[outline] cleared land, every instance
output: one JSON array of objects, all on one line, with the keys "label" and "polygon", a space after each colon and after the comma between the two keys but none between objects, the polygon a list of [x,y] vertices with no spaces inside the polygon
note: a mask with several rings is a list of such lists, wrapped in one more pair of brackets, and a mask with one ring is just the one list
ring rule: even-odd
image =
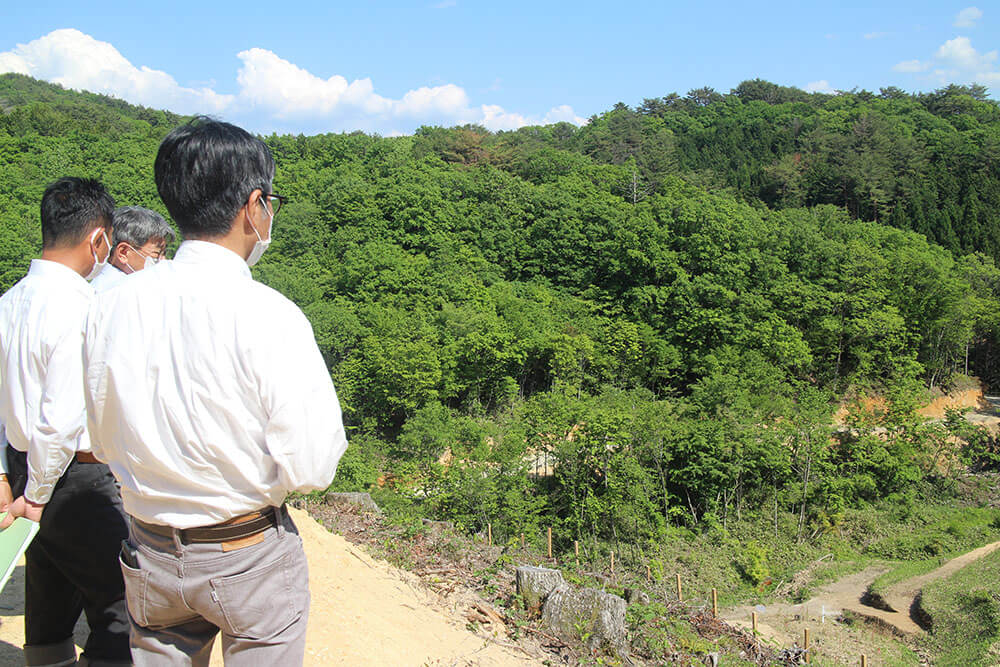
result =
[{"label": "cleared land", "polygon": [[[373,559],[362,550],[326,530],[302,510],[291,509],[303,539],[310,568],[311,603],[306,665],[476,665],[500,667],[542,664],[539,660],[514,647],[505,646],[468,631],[465,627],[468,621],[460,614],[448,609],[414,577],[387,564]],[[0,666],[23,665],[23,608],[24,576],[22,563],[0,596]],[[86,631],[86,623],[82,621],[77,627],[77,645],[81,647]],[[212,665],[222,665],[217,641]]]}]

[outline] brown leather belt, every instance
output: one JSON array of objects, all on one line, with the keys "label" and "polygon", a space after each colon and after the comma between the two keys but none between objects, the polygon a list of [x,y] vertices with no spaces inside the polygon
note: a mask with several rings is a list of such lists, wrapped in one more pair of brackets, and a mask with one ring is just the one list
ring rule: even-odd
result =
[{"label": "brown leather belt", "polygon": [[[215,525],[176,530],[182,543],[186,544],[199,543],[224,543],[251,537],[277,525],[278,519],[277,508],[269,507],[262,510],[248,513]],[[152,524],[133,518],[136,524],[145,530],[158,535],[173,538],[176,529],[164,525]]]},{"label": "brown leather belt", "polygon": [[75,455],[76,461],[80,463],[101,463],[93,454],[92,452],[86,451],[78,451]]}]

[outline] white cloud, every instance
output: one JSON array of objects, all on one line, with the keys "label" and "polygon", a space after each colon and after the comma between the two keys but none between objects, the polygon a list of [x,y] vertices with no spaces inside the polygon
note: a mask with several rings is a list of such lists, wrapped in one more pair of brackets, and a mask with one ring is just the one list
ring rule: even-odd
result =
[{"label": "white cloud", "polygon": [[569,105],[561,105],[551,109],[542,120],[542,124],[550,124],[560,122],[568,122],[580,126],[588,122],[586,119],[577,115]]},{"label": "white cloud", "polygon": [[330,114],[339,109],[351,108],[371,114],[385,114],[391,106],[390,101],[374,93],[373,83],[368,79],[359,79],[349,83],[343,76],[335,75],[327,79],[322,79],[267,50],[254,48],[236,54],[242,63],[237,76],[237,81],[240,87],[240,101],[270,112],[280,119],[297,116]]},{"label": "white cloud", "polygon": [[443,0],[431,6],[435,9],[446,9],[454,7],[457,5],[457,0]]},{"label": "white cloud", "polygon": [[944,42],[929,61],[913,60],[903,61],[893,67],[894,71],[913,74],[926,73],[923,78],[927,81],[942,85],[949,83],[978,83],[996,87],[1000,86],[1000,70],[998,66],[1000,54],[997,50],[981,53],[973,45],[969,37],[959,36]]},{"label": "white cloud", "polygon": [[338,74],[324,79],[262,48],[253,48],[237,53],[240,64],[236,77],[236,94],[218,93],[214,86],[184,87],[166,72],[132,65],[114,46],[73,29],[61,29],[0,54],[0,73],[15,72],[54,82],[69,88],[82,89],[113,95],[127,101],[186,114],[199,113],[223,114],[258,131],[348,131],[358,129],[390,134],[411,132],[421,124],[450,125],[478,123],[492,130],[511,129],[530,124],[566,121],[580,125],[587,122],[566,105],[557,106],[540,118],[506,110],[495,104],[473,105],[463,87],[451,83],[415,88],[395,99],[378,94],[370,77],[350,81]]},{"label": "white cloud", "polygon": [[935,54],[938,59],[959,70],[964,71],[983,69],[991,69],[998,56],[998,52],[995,50],[981,55],[972,45],[970,39],[966,37],[957,37],[944,43]]},{"label": "white cloud", "polygon": [[974,27],[976,22],[981,18],[983,14],[981,10],[974,6],[963,9],[959,12],[956,17],[953,25],[956,27],[966,28],[970,28]]},{"label": "white cloud", "polygon": [[167,73],[146,67],[136,68],[109,43],[99,41],[75,29],[59,29],[26,44],[18,44],[13,50],[0,53],[0,72],[15,72],[58,83],[66,87],[113,95],[141,105],[165,108],[182,113],[223,111],[232,101],[232,96],[219,94],[209,88],[190,88],[181,86]]},{"label": "white cloud", "polygon": [[864,39],[869,40],[877,39],[888,36],[891,33],[885,32],[871,32],[864,35]]},{"label": "white cloud", "polygon": [[904,61],[896,64],[892,69],[897,72],[912,73],[927,71],[930,67],[930,64],[914,59],[915,60]]},{"label": "white cloud", "polygon": [[836,90],[832,88],[827,80],[820,80],[818,81],[810,82],[805,87],[805,91],[812,93],[821,93],[832,94],[836,92]]}]

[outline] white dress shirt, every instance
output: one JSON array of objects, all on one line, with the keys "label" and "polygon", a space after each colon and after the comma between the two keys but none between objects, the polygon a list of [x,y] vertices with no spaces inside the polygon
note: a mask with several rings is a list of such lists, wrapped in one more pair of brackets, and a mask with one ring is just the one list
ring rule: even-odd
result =
[{"label": "white dress shirt", "polygon": [[[4,425],[8,442],[17,450],[27,452],[29,476],[24,496],[32,502],[47,503],[56,484],[76,452],[90,450],[86,425],[81,352],[84,326],[89,308],[94,298],[94,291],[84,278],[63,264],[37,259],[32,261],[27,275],[0,298],[0,420]],[[0,466],[6,472],[6,456],[0,456]]]},{"label": "white dress shirt", "polygon": [[227,248],[209,242],[186,241],[172,259],[136,273],[96,299],[87,323],[84,350],[88,415],[94,455],[108,463],[120,483],[126,512],[143,521],[180,528],[211,525],[266,506],[279,506],[290,491],[308,491],[328,487],[347,444],[338,398],[309,323],[299,308],[276,291],[253,280],[245,261]]},{"label": "white dress shirt", "polygon": [[116,285],[128,275],[108,262],[101,271],[90,283],[95,292],[101,293]]}]

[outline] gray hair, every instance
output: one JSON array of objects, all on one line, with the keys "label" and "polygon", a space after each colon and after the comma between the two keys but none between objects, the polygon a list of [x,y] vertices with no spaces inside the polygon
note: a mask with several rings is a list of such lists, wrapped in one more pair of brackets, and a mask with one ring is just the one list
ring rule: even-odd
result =
[{"label": "gray hair", "polygon": [[134,206],[117,207],[113,215],[113,247],[117,247],[119,243],[124,242],[138,250],[151,239],[162,238],[169,244],[174,240],[175,236],[170,224],[158,213],[146,208]]}]

